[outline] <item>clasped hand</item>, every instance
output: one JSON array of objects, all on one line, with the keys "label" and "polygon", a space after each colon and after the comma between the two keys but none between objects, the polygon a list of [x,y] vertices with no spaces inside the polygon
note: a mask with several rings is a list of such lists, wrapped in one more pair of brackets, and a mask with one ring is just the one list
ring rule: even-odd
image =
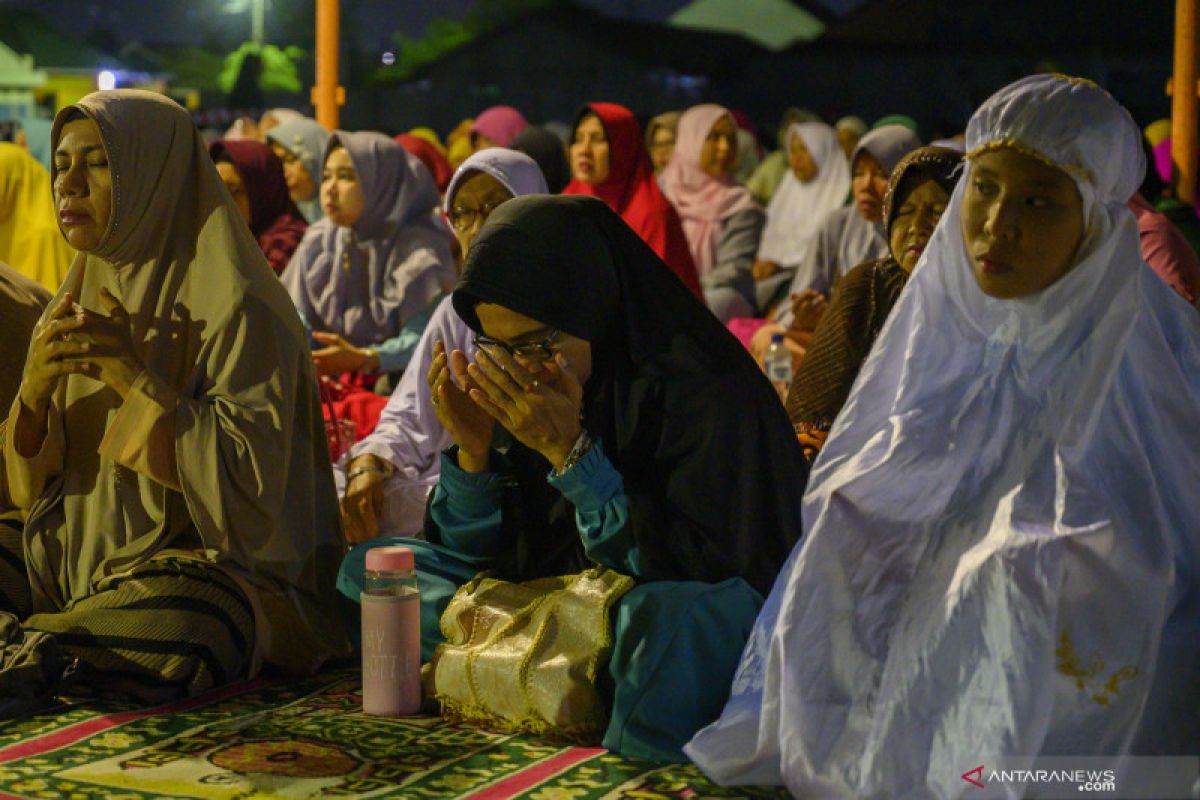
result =
[{"label": "clasped hand", "polygon": [[524,445],[542,454],[557,470],[563,466],[581,432],[582,385],[561,352],[550,361],[524,365],[501,348],[479,349],[472,364],[461,350],[455,350],[448,362],[443,343],[435,344],[435,357],[428,376],[439,419],[470,459],[486,458],[494,423],[499,423]]},{"label": "clasped hand", "polygon": [[145,367],[133,347],[129,313],[107,289],[101,288],[99,298],[105,313],[89,310],[77,304],[70,293],[65,293],[51,313],[35,330],[22,381],[21,400],[31,410],[44,409],[60,379],[69,374],[82,374],[104,383],[124,398]]}]

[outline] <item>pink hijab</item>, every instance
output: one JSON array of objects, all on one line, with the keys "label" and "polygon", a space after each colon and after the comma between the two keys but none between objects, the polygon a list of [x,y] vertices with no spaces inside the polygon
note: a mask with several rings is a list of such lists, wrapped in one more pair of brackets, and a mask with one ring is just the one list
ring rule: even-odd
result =
[{"label": "pink hijab", "polygon": [[501,147],[508,147],[514,138],[528,127],[528,123],[518,110],[510,106],[499,105],[489,108],[478,115],[469,132],[482,134]]},{"label": "pink hijab", "polygon": [[730,175],[723,180],[715,178],[700,168],[700,157],[703,144],[714,125],[723,117],[732,117],[727,109],[715,104],[701,104],[688,109],[679,119],[675,149],[672,159],[659,178],[663,192],[675,207],[681,218],[685,235],[699,276],[702,280],[714,268],[717,249],[726,219],[739,211],[759,207],[746,188],[736,183]]}]

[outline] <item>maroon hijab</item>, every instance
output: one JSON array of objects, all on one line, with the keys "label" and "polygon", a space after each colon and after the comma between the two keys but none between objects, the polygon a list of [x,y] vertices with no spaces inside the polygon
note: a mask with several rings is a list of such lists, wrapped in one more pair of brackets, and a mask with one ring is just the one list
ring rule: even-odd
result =
[{"label": "maroon hijab", "polygon": [[279,275],[287,264],[300,241],[307,226],[302,214],[291,200],[280,160],[266,144],[251,140],[219,140],[209,145],[209,152],[214,161],[226,155],[238,172],[248,197],[251,215],[250,227],[273,270]]}]

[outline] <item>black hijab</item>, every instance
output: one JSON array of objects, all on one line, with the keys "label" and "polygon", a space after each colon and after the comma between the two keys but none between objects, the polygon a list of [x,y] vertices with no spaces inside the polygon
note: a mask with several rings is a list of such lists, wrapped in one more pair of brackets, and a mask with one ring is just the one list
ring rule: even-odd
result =
[{"label": "black hijab", "polygon": [[[583,196],[532,196],[508,201],[491,215],[469,252],[461,281],[453,296],[454,308],[473,330],[481,330],[475,307],[480,302],[495,303],[590,342],[594,369],[584,387],[584,424],[624,479],[633,541],[641,552],[643,579],[716,581],[739,575],[765,595],[801,532],[800,506],[808,469],[779,398],[746,351],[630,228],[601,200]],[[546,480],[550,465],[538,454],[513,441],[505,456],[515,481],[502,502],[505,534],[511,537],[512,578],[522,579],[577,571],[587,566],[571,506]]]},{"label": "black hijab", "polygon": [[562,140],[547,129],[536,126],[529,126],[510,143],[510,148],[524,153],[533,159],[541,169],[550,194],[559,194],[571,179],[571,172]]}]

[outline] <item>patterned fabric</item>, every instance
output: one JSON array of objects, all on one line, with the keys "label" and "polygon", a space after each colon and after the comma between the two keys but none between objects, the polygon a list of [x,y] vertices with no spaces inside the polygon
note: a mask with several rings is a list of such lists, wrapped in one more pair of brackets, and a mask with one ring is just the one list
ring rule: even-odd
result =
[{"label": "patterned fabric", "polygon": [[306,797],[436,800],[485,797],[491,800],[632,800],[636,798],[787,798],[781,789],[715,787],[690,765],[660,765],[622,758],[599,748],[574,747],[469,728],[431,717],[385,718],[362,715],[358,673],[340,672],[303,680],[243,682],[187,701],[146,709],[97,702],[77,703],[0,726],[0,795],[7,797],[86,800],[175,798]]},{"label": "patterned fabric", "polygon": [[828,432],[847,397],[862,364],[906,282],[908,275],[892,258],[885,258],[862,264],[847,273],[840,283],[796,374],[787,401],[788,414],[794,426],[803,427],[810,436],[816,431]]},{"label": "patterned fabric", "polygon": [[[146,702],[158,702],[199,693],[246,675],[254,636],[253,614],[249,601],[235,582],[216,568],[199,560],[164,557],[141,564],[129,573],[110,576],[100,582],[93,593],[70,604],[63,612],[33,614],[20,625],[29,641],[39,633],[50,634],[55,647],[78,659],[85,670],[81,681],[89,690],[126,696]],[[29,586],[22,557],[20,521],[7,519],[0,522],[0,610],[12,613],[9,641],[22,639],[15,623],[30,607]],[[13,663],[0,657],[0,687],[4,687]]]}]

